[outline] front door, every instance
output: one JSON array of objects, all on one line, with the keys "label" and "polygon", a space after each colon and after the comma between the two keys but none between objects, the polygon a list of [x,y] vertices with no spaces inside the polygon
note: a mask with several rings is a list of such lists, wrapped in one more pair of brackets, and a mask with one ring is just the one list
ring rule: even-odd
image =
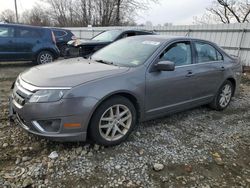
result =
[{"label": "front door", "polygon": [[194,77],[192,76],[193,68],[192,52],[191,47],[190,41],[184,41],[182,42],[177,42],[172,44],[168,47],[162,52],[161,52],[157,61],[170,61],[174,62],[176,67],[174,71],[149,71],[146,75],[146,96],[145,105],[146,117],[148,118],[167,113],[171,112],[176,109],[181,108],[188,104],[192,97],[195,87],[192,83]]},{"label": "front door", "polygon": [[15,40],[14,36],[15,32],[13,27],[9,26],[0,25],[0,59],[1,61],[8,60],[13,60],[17,59],[15,57]]}]

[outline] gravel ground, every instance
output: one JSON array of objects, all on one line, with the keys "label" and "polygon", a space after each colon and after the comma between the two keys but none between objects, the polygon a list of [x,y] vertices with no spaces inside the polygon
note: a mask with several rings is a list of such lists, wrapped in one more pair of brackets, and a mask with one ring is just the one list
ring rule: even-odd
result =
[{"label": "gravel ground", "polygon": [[27,133],[14,123],[10,124],[7,117],[8,113],[8,100],[9,88],[18,73],[30,67],[30,63],[9,64],[3,63],[0,66],[0,100],[1,104],[0,119],[0,187],[126,187],[201,187],[205,188],[214,187],[250,187],[250,77],[245,75],[242,83],[240,96],[234,98],[231,104],[225,111],[219,112],[211,110],[205,106],[159,119],[139,124],[127,141],[118,146],[105,148],[89,143],[58,143],[43,139]]}]

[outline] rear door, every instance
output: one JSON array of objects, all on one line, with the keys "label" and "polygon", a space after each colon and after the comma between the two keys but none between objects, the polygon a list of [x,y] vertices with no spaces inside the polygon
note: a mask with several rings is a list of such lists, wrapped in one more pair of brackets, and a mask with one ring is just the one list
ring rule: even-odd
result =
[{"label": "rear door", "polygon": [[16,47],[17,57],[21,60],[31,60],[33,57],[34,53],[36,50],[37,46],[40,46],[42,42],[42,34],[40,30],[36,28],[22,27],[18,27],[16,33]]},{"label": "rear door", "polygon": [[0,25],[0,60],[15,60],[15,52],[16,50],[15,45],[15,41],[14,34],[15,36],[15,31],[14,27],[5,25]]},{"label": "rear door", "polygon": [[223,81],[224,75],[223,77],[223,72],[225,69],[223,65],[223,57],[220,53],[212,44],[202,41],[201,41],[195,40],[197,41],[193,41],[193,47],[196,55],[195,56],[195,65],[193,69],[193,73],[195,78],[195,84],[197,89],[196,89],[193,97],[196,98],[213,98],[218,89],[218,88]]}]

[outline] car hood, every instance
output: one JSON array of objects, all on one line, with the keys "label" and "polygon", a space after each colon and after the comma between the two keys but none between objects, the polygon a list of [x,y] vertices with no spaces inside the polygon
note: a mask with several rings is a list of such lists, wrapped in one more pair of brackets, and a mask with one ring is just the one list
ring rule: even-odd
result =
[{"label": "car hood", "polygon": [[105,45],[110,43],[112,42],[104,41],[88,40],[72,40],[70,41],[66,44],[77,47],[78,46],[88,46],[88,45],[90,46],[95,45],[93,46],[98,45]]},{"label": "car hood", "polygon": [[22,80],[35,86],[42,87],[72,87],[91,81],[123,73],[130,69],[126,67],[121,67],[110,65],[94,62],[96,61],[87,60],[83,58],[74,58],[51,63],[43,65],[36,66],[22,73],[20,76]]}]

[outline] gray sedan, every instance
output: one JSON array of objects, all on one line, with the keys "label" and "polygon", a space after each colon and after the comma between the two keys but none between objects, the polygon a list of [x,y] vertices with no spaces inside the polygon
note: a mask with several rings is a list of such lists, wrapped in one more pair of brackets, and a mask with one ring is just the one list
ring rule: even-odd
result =
[{"label": "gray sedan", "polygon": [[223,110],[228,106],[233,95],[238,91],[241,75],[241,63],[226,53],[215,44],[207,41],[197,39],[181,37],[151,36],[137,36],[123,39],[108,46],[97,52],[88,59],[80,58],[69,59],[49,64],[34,67],[20,74],[16,81],[10,101],[11,110],[22,127],[29,132],[41,136],[63,141],[84,141],[89,137],[96,143],[107,146],[119,144],[127,138],[137,123],[206,104],[210,105],[214,110]]}]

